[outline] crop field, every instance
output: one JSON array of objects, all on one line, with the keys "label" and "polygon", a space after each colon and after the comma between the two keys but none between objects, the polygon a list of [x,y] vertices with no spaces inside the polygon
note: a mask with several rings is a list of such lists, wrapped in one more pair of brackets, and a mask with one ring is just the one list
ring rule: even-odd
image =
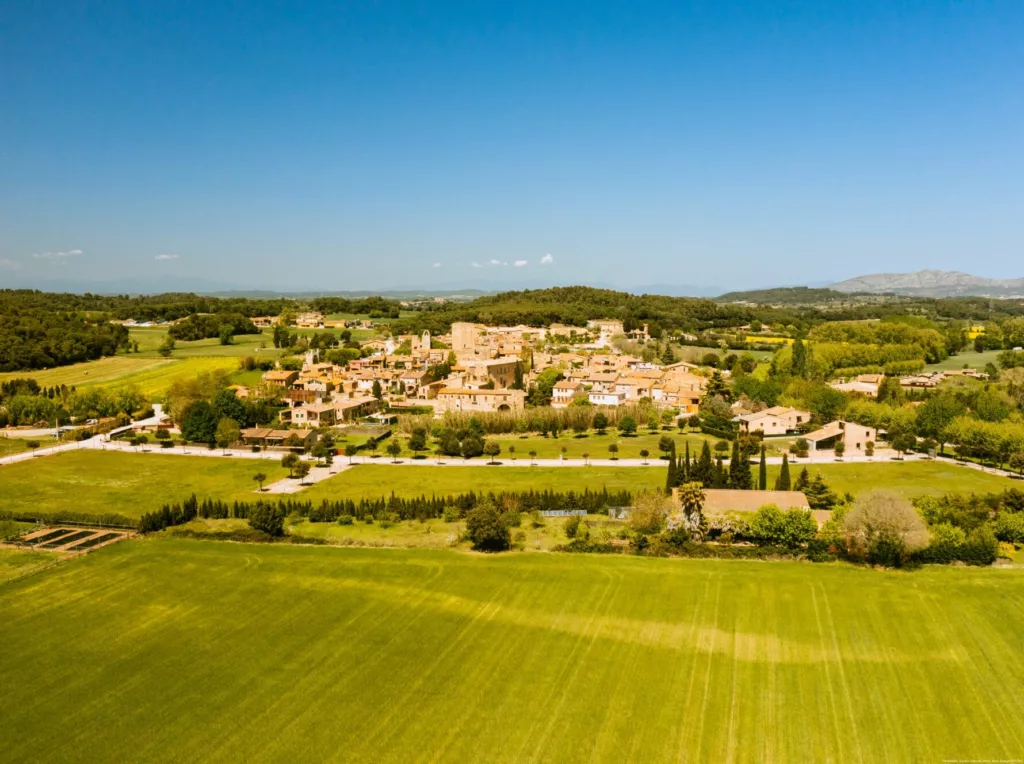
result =
[{"label": "crop field", "polygon": [[85,388],[97,386],[119,387],[124,386],[134,386],[152,399],[158,400],[177,379],[194,377],[200,373],[219,369],[230,372],[238,370],[238,359],[233,357],[214,356],[210,357],[201,356],[175,359],[165,359],[139,355],[122,355],[41,371],[6,373],[0,374],[0,381],[21,377],[32,377],[42,386],[64,385]]},{"label": "crop field", "polygon": [[0,467],[0,492],[4,510],[24,514],[69,511],[91,514],[118,513],[130,518],[140,517],[144,513],[159,510],[164,503],[184,500],[194,492],[200,497],[247,500],[255,499],[257,485],[252,478],[259,470],[268,475],[268,483],[285,477],[288,473],[274,460],[248,460],[213,457],[193,457],[150,454],[113,453],[93,450],[81,450]]},{"label": "crop field", "polygon": [[[270,335],[242,335],[235,338],[235,345],[223,346],[215,339],[179,343],[170,358],[160,358],[156,349],[166,335],[166,329],[131,329],[131,336],[140,342],[140,353],[121,355],[45,370],[0,373],[0,381],[30,376],[43,386],[65,385],[85,388],[97,386],[117,387],[134,386],[154,400],[158,400],[177,379],[194,377],[200,373],[218,370],[238,372],[238,358],[248,356],[277,358],[279,351],[273,347]],[[260,378],[257,371],[255,381]]]},{"label": "crop field", "polygon": [[925,762],[1017,759],[1024,748],[1024,693],[1014,678],[1024,673],[1024,570],[937,568],[896,574],[846,566],[557,555],[482,556],[442,551],[363,550],[214,543],[163,538],[122,543],[12,583],[0,584],[0,732],[6,761],[506,761]]}]

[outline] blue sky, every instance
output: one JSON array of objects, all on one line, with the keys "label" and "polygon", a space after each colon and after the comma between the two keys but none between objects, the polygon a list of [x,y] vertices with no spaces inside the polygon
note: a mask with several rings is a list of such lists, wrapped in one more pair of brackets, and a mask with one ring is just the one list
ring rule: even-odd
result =
[{"label": "blue sky", "polygon": [[942,268],[998,277],[1024,275],[1024,2],[1010,1],[648,2],[334,2],[46,3],[6,0],[0,30],[0,286],[50,280],[191,277],[249,286],[330,289],[590,283],[627,288],[651,284],[741,287],[827,281],[872,272]]}]

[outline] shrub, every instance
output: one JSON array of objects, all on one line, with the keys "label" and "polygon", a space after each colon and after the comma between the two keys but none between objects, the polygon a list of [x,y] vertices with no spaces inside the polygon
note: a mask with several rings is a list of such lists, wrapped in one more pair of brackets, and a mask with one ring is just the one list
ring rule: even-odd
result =
[{"label": "shrub", "polygon": [[847,535],[847,545],[850,553],[863,558],[873,564],[898,567],[904,563],[910,554],[925,547],[929,539],[928,531],[923,520],[908,500],[893,492],[882,490],[874,490],[863,494],[857,499],[851,511],[843,520]]},{"label": "shrub", "polygon": [[817,525],[810,511],[798,509],[784,511],[775,505],[767,505],[756,512],[749,525],[749,536],[761,546],[779,546],[795,549],[809,542],[817,532]]},{"label": "shrub", "polygon": [[255,530],[261,531],[273,537],[284,535],[284,527],[285,513],[280,507],[263,501],[259,501],[250,509],[248,520],[250,526]]},{"label": "shrub", "polygon": [[572,539],[576,538],[581,522],[579,516],[571,516],[564,522],[564,531],[567,538]]},{"label": "shrub", "polygon": [[475,550],[492,552],[508,550],[510,544],[510,536],[509,529],[498,510],[492,504],[482,504],[469,512],[466,519],[467,525],[466,535]]},{"label": "shrub", "polygon": [[642,492],[635,497],[629,519],[629,524],[633,531],[640,535],[657,533],[661,530],[672,507],[671,500],[660,492]]},{"label": "shrub", "polygon": [[345,526],[350,526],[354,524],[354,518],[350,515],[341,515],[338,519],[338,524]]}]

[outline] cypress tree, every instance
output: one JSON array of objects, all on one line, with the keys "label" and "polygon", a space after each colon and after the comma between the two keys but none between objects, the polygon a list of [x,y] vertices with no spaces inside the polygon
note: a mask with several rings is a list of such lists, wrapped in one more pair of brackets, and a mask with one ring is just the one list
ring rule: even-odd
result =
[{"label": "cypress tree", "polygon": [[763,443],[762,443],[760,454],[758,486],[759,490],[767,490],[766,449]]},{"label": "cypress tree", "polygon": [[722,488],[726,487],[728,479],[728,474],[724,466],[722,454],[718,454],[713,472],[712,487],[715,488]]},{"label": "cypress tree", "polygon": [[705,488],[709,488],[714,487],[715,480],[715,476],[710,447],[706,439],[703,444],[702,451],[693,471],[692,479],[696,482],[701,482]]},{"label": "cypress tree", "polygon": [[670,452],[666,476],[666,482],[665,489],[666,495],[671,495],[672,489],[676,484],[677,477],[676,472],[676,463],[674,451]]},{"label": "cypress tree", "polygon": [[740,451],[738,440],[734,440],[731,454],[729,472],[729,486],[735,489],[744,490],[750,490],[752,487],[752,479],[749,461]]},{"label": "cypress tree", "polygon": [[682,477],[679,484],[690,482],[691,468],[689,445],[688,440],[685,445],[685,458],[682,469]]},{"label": "cypress tree", "polygon": [[784,452],[782,465],[780,473],[775,483],[775,490],[786,491],[791,490],[791,482],[788,458],[788,454]]}]

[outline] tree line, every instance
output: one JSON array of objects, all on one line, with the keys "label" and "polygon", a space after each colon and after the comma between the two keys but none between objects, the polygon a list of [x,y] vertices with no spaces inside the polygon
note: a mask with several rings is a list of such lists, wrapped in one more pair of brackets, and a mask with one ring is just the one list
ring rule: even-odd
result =
[{"label": "tree line", "polygon": [[484,503],[514,508],[521,513],[558,510],[584,510],[590,513],[597,513],[610,507],[630,505],[632,497],[629,492],[603,489],[595,490],[557,492],[553,490],[516,492],[471,492],[441,496],[435,495],[406,498],[393,495],[387,497],[335,500],[324,499],[320,503],[291,499],[228,502],[210,498],[198,499],[194,494],[183,501],[163,505],[160,510],[142,515],[138,524],[139,532],[148,533],[187,523],[194,519],[248,519],[257,506],[271,505],[285,517],[294,515],[308,519],[312,522],[336,522],[344,518],[355,520],[422,520],[440,518],[458,521],[479,505]]}]

